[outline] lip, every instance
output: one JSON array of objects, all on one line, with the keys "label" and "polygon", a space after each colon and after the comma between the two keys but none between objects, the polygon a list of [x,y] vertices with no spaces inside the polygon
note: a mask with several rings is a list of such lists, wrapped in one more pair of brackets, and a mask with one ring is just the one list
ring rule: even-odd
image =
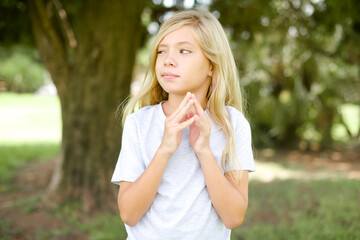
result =
[{"label": "lip", "polygon": [[161,76],[165,79],[172,79],[180,77],[179,76],[179,75],[172,73],[171,73],[165,72],[167,73],[162,73]]}]

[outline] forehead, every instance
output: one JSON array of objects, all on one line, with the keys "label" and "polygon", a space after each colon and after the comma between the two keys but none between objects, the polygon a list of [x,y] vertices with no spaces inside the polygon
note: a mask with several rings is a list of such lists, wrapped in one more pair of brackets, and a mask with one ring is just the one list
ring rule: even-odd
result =
[{"label": "forehead", "polygon": [[172,45],[176,44],[185,43],[187,42],[194,45],[198,46],[197,40],[195,38],[192,31],[192,28],[188,26],[183,26],[169,33],[160,41],[159,45]]}]

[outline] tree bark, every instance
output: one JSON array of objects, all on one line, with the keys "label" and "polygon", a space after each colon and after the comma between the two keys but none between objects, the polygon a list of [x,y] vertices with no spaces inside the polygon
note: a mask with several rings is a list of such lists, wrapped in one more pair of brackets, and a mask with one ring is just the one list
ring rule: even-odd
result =
[{"label": "tree bark", "polygon": [[51,182],[48,189],[47,202],[61,203],[70,199],[81,200],[85,211],[102,210],[116,210],[116,200],[117,188],[109,182],[120,150],[121,132],[120,123],[114,118],[117,105],[129,95],[132,72],[136,54],[140,39],[140,30],[141,24],[140,17],[144,4],[144,0],[132,0],[120,1],[116,0],[98,1],[74,1],[62,2],[58,0],[29,0],[29,9],[34,35],[43,60],[57,88],[61,103],[62,121],[62,142],[61,153]]}]

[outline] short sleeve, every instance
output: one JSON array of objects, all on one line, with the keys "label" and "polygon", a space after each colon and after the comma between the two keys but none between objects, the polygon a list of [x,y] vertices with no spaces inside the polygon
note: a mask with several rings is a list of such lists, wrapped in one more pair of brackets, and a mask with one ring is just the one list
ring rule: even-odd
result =
[{"label": "short sleeve", "polygon": [[250,124],[241,112],[233,108],[231,116],[235,134],[235,139],[236,151],[238,160],[231,164],[231,169],[227,163],[225,167],[225,172],[232,170],[247,170],[251,172],[256,171],[255,166],[252,148],[252,141]]},{"label": "short sleeve", "polygon": [[126,118],[123,129],[121,149],[115,169],[112,177],[111,182],[119,185],[121,181],[134,182],[142,174],[146,167],[141,158],[140,150],[138,147],[138,137],[136,123],[135,119],[130,115]]}]

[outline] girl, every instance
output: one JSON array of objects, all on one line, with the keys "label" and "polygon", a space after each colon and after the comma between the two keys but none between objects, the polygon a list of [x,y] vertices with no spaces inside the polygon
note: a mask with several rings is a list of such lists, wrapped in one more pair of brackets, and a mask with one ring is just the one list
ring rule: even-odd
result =
[{"label": "girl", "polygon": [[251,134],[249,125],[242,113],[242,101],[237,70],[230,47],[223,29],[217,19],[207,11],[190,10],[177,13],[162,25],[155,39],[149,62],[148,74],[138,94],[128,102],[124,110],[124,123],[121,152],[111,181],[119,185],[118,204],[121,218],[125,224],[129,240],[160,239],[203,239],[226,240],[230,239],[231,230],[242,223],[248,204],[248,171],[255,171],[251,143]]}]

